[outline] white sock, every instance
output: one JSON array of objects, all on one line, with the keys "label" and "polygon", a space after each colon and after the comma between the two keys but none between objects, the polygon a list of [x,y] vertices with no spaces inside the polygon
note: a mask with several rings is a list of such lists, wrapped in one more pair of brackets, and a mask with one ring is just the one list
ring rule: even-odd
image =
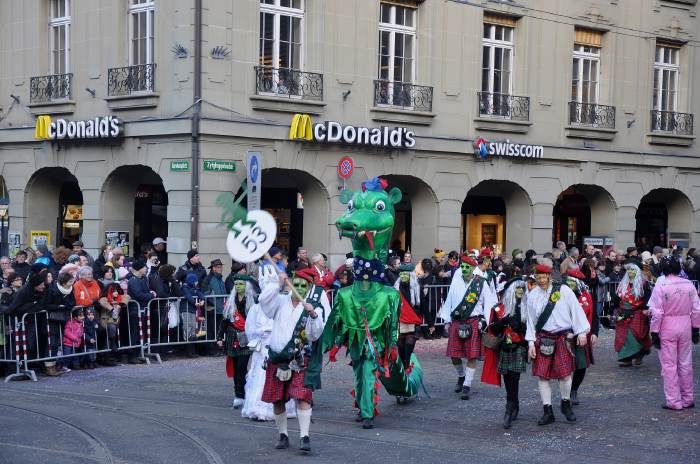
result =
[{"label": "white sock", "polygon": [[475,373],[475,369],[473,368],[467,367],[466,370],[465,375],[465,379],[463,385],[464,386],[470,387],[472,383]]},{"label": "white sock", "polygon": [[458,377],[460,377],[460,378],[465,376],[465,371],[464,366],[461,362],[460,364],[453,364],[453,366],[455,369],[457,373]]},{"label": "white sock", "polygon": [[551,399],[552,393],[550,383],[548,380],[540,379],[538,381],[538,386],[541,397],[542,403],[545,406],[552,404]]},{"label": "white sock", "polygon": [[572,375],[568,375],[568,376],[564,378],[559,380],[559,385],[561,397],[562,400],[569,400],[572,386],[573,378],[572,380]]},{"label": "white sock", "polygon": [[274,417],[275,422],[278,430],[280,434],[288,435],[287,426],[287,415],[286,411],[285,411],[280,414],[275,414]]},{"label": "white sock", "polygon": [[299,423],[300,433],[300,438],[304,437],[309,436],[309,431],[311,419],[312,412],[311,408],[303,410],[301,409],[297,409],[297,418]]}]

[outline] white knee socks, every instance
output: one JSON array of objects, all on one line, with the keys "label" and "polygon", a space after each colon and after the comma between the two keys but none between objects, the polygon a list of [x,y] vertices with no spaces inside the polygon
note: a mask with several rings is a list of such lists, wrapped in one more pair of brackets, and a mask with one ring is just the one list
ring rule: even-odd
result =
[{"label": "white knee socks", "polygon": [[572,386],[573,378],[572,380],[572,375],[568,375],[568,376],[564,378],[559,380],[559,385],[561,397],[562,400],[569,400]]},{"label": "white knee socks", "polygon": [[465,375],[465,379],[463,385],[464,386],[470,387],[474,377],[475,373],[475,369],[473,368],[467,367],[466,370]]},{"label": "white knee socks", "polygon": [[552,393],[550,384],[548,380],[540,379],[538,381],[538,386],[541,397],[542,403],[545,406],[551,406],[552,403],[551,399]]},{"label": "white knee socks", "polygon": [[303,410],[301,409],[297,409],[297,416],[299,424],[300,432],[300,436],[301,438],[309,436],[309,431],[311,419],[312,412],[311,408]]},{"label": "white knee socks", "polygon": [[288,435],[287,426],[287,415],[286,411],[279,414],[275,414],[274,417],[275,422],[277,427],[280,434]]},{"label": "white knee socks", "polygon": [[453,364],[454,367],[457,373],[458,377],[465,377],[465,371],[464,366],[461,362],[460,364]]}]

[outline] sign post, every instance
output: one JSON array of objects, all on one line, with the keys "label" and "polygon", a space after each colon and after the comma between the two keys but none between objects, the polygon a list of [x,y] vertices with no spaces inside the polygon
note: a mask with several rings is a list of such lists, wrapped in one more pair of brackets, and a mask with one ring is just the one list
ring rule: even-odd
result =
[{"label": "sign post", "polygon": [[246,163],[247,169],[247,209],[249,212],[261,209],[261,181],[262,159],[262,153],[257,151],[247,151],[247,159]]}]

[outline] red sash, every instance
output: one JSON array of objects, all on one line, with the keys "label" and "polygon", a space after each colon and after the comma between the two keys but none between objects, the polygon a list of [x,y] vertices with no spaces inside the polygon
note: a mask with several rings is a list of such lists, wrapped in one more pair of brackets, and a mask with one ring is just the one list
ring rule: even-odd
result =
[{"label": "red sash", "polygon": [[401,302],[399,321],[405,324],[422,324],[422,319],[417,315],[412,307],[399,290]]}]

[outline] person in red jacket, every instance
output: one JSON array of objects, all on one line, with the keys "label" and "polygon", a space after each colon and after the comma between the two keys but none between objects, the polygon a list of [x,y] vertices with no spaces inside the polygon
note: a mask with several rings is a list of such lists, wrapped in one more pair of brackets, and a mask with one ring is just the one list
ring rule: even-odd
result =
[{"label": "person in red jacket", "polygon": [[582,347],[578,346],[575,349],[575,357],[576,369],[573,374],[571,394],[572,405],[578,405],[579,403],[577,396],[578,389],[583,381],[588,367],[594,363],[593,352],[593,348],[597,342],[599,326],[599,317],[593,304],[593,300],[584,281],[586,277],[580,269],[569,269],[566,274],[566,283],[574,292],[585,313],[591,329],[587,332],[587,341],[586,345]]},{"label": "person in red jacket", "polygon": [[[63,355],[70,355],[75,354],[82,345],[84,330],[84,314],[81,308],[74,308],[71,312],[71,319],[67,321],[64,328],[63,345]],[[77,356],[75,357],[67,358],[67,364],[69,368],[78,370],[80,367],[81,356]]]},{"label": "person in red jacket", "polygon": [[323,255],[319,253],[312,257],[312,265],[309,270],[314,280],[313,284],[322,287],[326,290],[328,290],[332,288],[335,278],[334,274],[327,268]]}]

